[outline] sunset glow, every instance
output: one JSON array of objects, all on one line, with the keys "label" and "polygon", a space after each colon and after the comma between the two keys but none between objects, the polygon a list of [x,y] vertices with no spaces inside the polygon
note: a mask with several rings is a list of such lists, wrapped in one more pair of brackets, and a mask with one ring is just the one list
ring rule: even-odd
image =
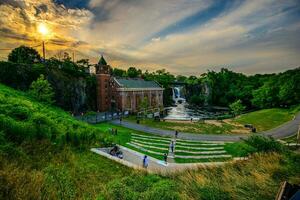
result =
[{"label": "sunset glow", "polygon": [[[13,0],[8,0],[0,5],[0,46],[12,49],[21,45],[35,46],[41,40],[47,38],[47,51],[49,56],[56,56],[60,51],[75,52],[76,59],[87,58],[94,64],[98,61],[100,53],[103,53],[113,66],[125,69],[131,66],[136,66],[144,70],[154,71],[163,68],[175,74],[198,75],[209,70],[219,70],[223,67],[227,67],[233,70],[249,74],[259,73],[278,72],[298,66],[300,61],[299,55],[300,51],[300,11],[299,0],[288,0],[283,2],[274,0],[263,1],[259,0],[226,0],[222,1],[206,0],[145,0],[141,1],[111,0],[107,1],[99,0],[76,1],[56,0],[42,0],[38,1],[26,0],[17,1]],[[7,57],[8,52],[0,52],[1,59]]]},{"label": "sunset glow", "polygon": [[46,24],[42,23],[41,22],[38,26],[38,32],[42,34],[43,37],[44,35],[44,37],[48,35],[49,34],[49,30]]}]

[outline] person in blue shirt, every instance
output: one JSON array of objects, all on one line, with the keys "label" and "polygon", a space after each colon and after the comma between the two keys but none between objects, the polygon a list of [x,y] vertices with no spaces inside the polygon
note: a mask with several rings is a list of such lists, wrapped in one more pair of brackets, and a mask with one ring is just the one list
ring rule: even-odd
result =
[{"label": "person in blue shirt", "polygon": [[145,168],[149,167],[148,166],[149,161],[147,155],[145,155],[143,159],[143,167]]}]

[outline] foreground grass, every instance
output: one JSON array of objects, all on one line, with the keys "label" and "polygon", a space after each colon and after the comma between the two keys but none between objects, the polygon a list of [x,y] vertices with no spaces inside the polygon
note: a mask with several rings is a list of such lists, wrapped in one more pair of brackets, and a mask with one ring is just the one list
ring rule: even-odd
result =
[{"label": "foreground grass", "polygon": [[[112,200],[117,199],[169,200],[184,199],[267,199],[274,199],[281,181],[287,180],[295,184],[299,184],[300,171],[299,167],[300,155],[287,153],[281,154],[271,153],[254,155],[247,161],[234,164],[228,164],[224,166],[190,171],[165,176],[149,174],[139,171],[133,170],[93,153],[88,150],[92,147],[96,147],[106,144],[110,144],[110,137],[105,129],[113,127],[109,124],[102,124],[94,126],[79,122],[73,119],[65,112],[57,108],[44,105],[37,102],[24,94],[0,85],[1,116],[0,131],[0,199],[100,199]],[[123,144],[130,139],[130,130],[119,128],[119,135],[111,139]]]},{"label": "foreground grass", "polygon": [[288,121],[292,120],[295,114],[299,111],[300,111],[300,106],[296,106],[298,107],[293,107],[289,109],[277,108],[270,109],[266,109],[249,113],[240,116],[235,119],[234,121],[239,123],[242,124],[253,124],[256,128],[258,132],[263,131],[269,130],[277,127]]},{"label": "foreground grass", "polygon": [[[75,148],[67,146],[58,146],[46,141],[37,141],[33,143],[24,143],[19,146],[14,146],[10,151],[1,149],[0,154],[0,199],[105,199],[109,200],[120,199],[185,199],[212,199],[239,199],[243,200],[250,199],[274,199],[281,181],[287,180],[295,184],[300,184],[300,156],[295,154],[288,154],[266,153],[253,155],[249,160],[217,167],[203,168],[196,170],[191,170],[175,174],[163,175],[152,175],[139,171],[133,170],[95,154],[85,150],[80,151]],[[18,155],[21,151],[22,156]]]}]

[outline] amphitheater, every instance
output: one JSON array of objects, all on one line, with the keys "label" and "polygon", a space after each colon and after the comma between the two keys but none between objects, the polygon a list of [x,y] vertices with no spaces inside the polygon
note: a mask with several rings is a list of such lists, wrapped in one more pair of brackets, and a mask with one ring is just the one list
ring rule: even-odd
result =
[{"label": "amphitheater", "polygon": [[[170,138],[155,136],[135,134],[131,133],[131,141],[127,143],[127,147],[131,148],[140,152],[157,158],[162,159],[164,154],[168,154],[168,162],[184,163],[195,162],[212,162],[228,160],[232,159],[232,157],[224,148],[225,142],[198,141],[186,140],[182,139]],[[174,146],[174,151],[172,152],[170,148],[170,145],[173,140]]]}]

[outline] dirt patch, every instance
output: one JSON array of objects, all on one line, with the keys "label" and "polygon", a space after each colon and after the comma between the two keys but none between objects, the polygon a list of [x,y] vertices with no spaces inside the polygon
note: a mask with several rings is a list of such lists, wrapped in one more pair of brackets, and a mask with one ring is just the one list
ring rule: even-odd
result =
[{"label": "dirt patch", "polygon": [[250,133],[250,130],[246,129],[234,129],[230,131],[232,132],[230,133],[233,133],[236,134],[234,133],[239,134],[246,134]]},{"label": "dirt patch", "polygon": [[182,120],[184,121],[178,120],[165,120],[165,122],[169,122],[178,123],[187,124],[191,124],[195,123],[195,121],[191,122],[190,120]]},{"label": "dirt patch", "polygon": [[244,129],[244,126],[242,124],[235,122],[231,119],[227,119],[223,120],[225,123],[238,127],[243,127]]},{"label": "dirt patch", "polygon": [[222,127],[222,122],[221,121],[213,120],[205,120],[205,123],[210,125],[214,125],[220,127]]}]

